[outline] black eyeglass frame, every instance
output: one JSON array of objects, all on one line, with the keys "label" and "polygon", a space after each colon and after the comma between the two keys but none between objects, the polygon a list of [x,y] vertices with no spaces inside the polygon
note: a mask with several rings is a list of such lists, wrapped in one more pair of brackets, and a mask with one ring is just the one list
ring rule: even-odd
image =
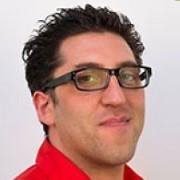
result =
[{"label": "black eyeglass frame", "polygon": [[[46,92],[47,90],[52,89],[60,85],[62,85],[68,83],[69,81],[73,81],[77,89],[81,91],[95,91],[105,89],[108,87],[110,79],[112,75],[115,75],[117,79],[120,86],[127,89],[138,89],[147,87],[149,85],[151,74],[152,76],[152,71],[151,67],[140,65],[125,65],[127,66],[122,66],[118,68],[110,69],[106,68],[94,67],[87,67],[72,71],[56,78],[49,81],[42,89],[42,91]],[[106,71],[109,75],[109,78],[107,78],[106,86],[102,87],[103,88],[91,89],[84,89],[79,87],[78,84],[76,77],[76,75],[77,73],[88,69],[97,69]],[[145,86],[133,87],[127,87],[123,85],[120,81],[118,77],[119,75],[120,70],[123,68],[127,68],[128,67],[142,68],[145,70],[140,76],[140,80],[142,80],[146,78],[146,83],[143,85]]]}]

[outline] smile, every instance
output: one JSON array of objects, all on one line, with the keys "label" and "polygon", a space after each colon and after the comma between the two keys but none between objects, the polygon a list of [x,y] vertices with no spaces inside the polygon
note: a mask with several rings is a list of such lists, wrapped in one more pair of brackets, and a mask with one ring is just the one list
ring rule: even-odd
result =
[{"label": "smile", "polygon": [[130,118],[127,116],[121,116],[117,117],[110,117],[99,123],[99,126],[108,127],[122,127],[122,128],[127,126],[128,124],[129,126]]}]

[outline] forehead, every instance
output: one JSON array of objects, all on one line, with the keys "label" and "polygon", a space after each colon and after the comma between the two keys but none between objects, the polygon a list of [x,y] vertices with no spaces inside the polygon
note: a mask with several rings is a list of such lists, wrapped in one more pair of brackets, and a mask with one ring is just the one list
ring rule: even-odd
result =
[{"label": "forehead", "polygon": [[59,55],[63,58],[64,62],[63,66],[57,69],[57,73],[60,74],[65,72],[74,70],[79,64],[94,63],[106,68],[114,68],[122,63],[122,64],[129,61],[135,62],[135,59],[132,51],[126,42],[121,36],[108,32],[102,32],[100,33],[85,33],[67,38],[63,42],[59,48]]}]

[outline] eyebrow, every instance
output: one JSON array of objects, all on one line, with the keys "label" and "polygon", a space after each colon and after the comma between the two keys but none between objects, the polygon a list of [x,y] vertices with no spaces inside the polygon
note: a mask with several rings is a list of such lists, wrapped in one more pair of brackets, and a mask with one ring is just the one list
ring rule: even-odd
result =
[{"label": "eyebrow", "polygon": [[138,65],[137,62],[131,61],[130,60],[122,63],[119,63],[117,67],[130,66],[137,66]]},{"label": "eyebrow", "polygon": [[81,68],[90,68],[103,67],[103,65],[98,63],[92,62],[84,62],[86,63],[81,63],[74,66],[78,69]]},{"label": "eyebrow", "polygon": [[[93,62],[84,62],[86,63],[82,63],[75,65],[76,70],[77,69],[84,68],[98,68],[96,67],[100,68],[104,67],[104,65],[99,63]],[[126,66],[137,66],[138,64],[136,62],[128,60],[128,61],[122,63],[118,63],[115,68]]]}]

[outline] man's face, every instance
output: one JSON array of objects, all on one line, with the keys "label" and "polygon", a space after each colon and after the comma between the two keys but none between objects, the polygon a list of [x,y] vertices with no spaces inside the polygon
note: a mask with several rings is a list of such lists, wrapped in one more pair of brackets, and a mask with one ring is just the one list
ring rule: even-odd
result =
[{"label": "man's face", "polygon": [[[134,153],[137,142],[142,130],[144,121],[144,91],[141,89],[127,89],[120,87],[115,76],[111,76],[111,79],[108,88],[101,90],[88,92],[77,90],[73,82],[73,81],[55,88],[55,96],[57,101],[54,105],[54,131],[55,136],[49,137],[57,144],[58,148],[78,164],[83,161],[87,163],[119,165],[124,163],[131,159]],[[133,53],[126,42],[119,36],[112,33],[104,32],[106,33],[85,33],[67,38],[60,47],[59,52],[63,57],[65,64],[57,69],[54,74],[54,77],[57,77],[73,70],[83,67],[87,67],[89,63],[97,65],[104,68],[116,68],[127,62],[136,63]]]}]

